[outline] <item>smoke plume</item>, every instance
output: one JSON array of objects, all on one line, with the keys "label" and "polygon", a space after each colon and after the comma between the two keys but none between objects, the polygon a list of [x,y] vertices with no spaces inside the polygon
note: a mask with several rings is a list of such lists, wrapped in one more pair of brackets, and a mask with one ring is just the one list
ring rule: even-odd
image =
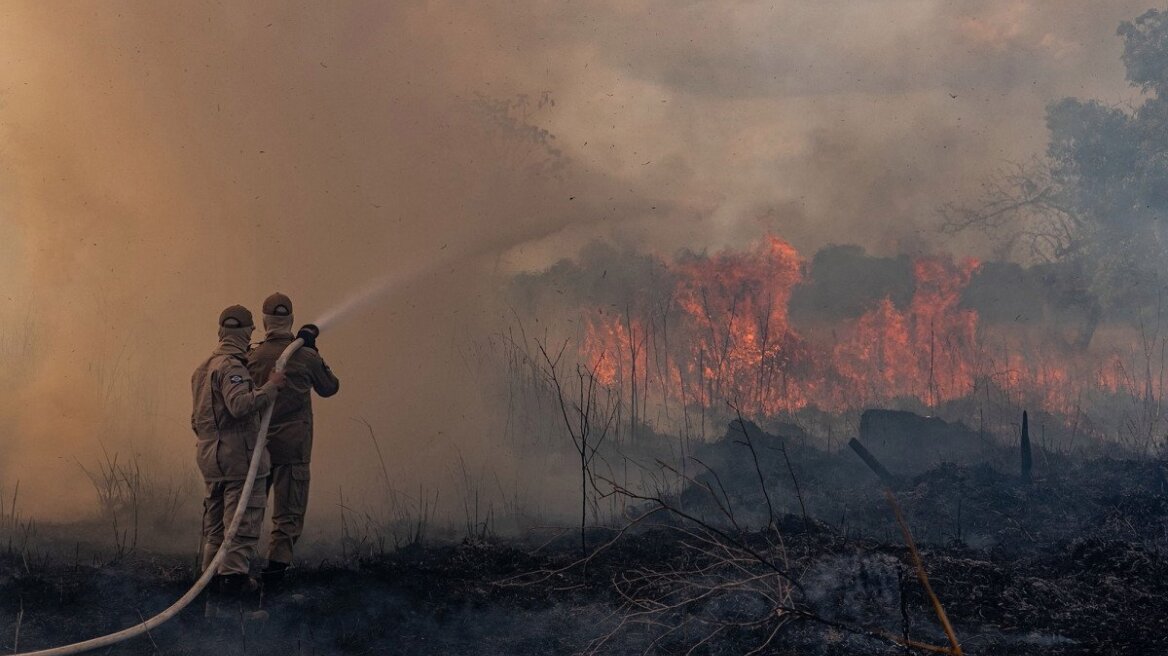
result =
[{"label": "smoke plume", "polygon": [[0,491],[20,482],[23,509],[39,517],[70,518],[93,511],[95,494],[80,465],[112,452],[190,468],[189,374],[215,343],[214,319],[223,306],[242,302],[256,312],[266,294],[279,290],[294,298],[298,324],[312,320],[369,282],[392,273],[402,281],[377,302],[355,310],[321,337],[321,351],[343,381],[340,396],[319,403],[314,504],[377,476],[367,419],[403,489],[448,474],[452,453],[505,468],[513,455],[492,439],[497,410],[486,406],[461,346],[495,328],[509,313],[498,292],[509,274],[545,267],[598,237],[657,253],[745,245],[770,231],[809,253],[830,242],[859,244],[882,257],[938,246],[929,214],[937,204],[977,193],[977,180],[1004,160],[1022,159],[1044,147],[1043,106],[1065,95],[1119,99],[1130,92],[1124,83],[1114,25],[1143,8],[1137,3],[966,2],[687,3],[641,2],[544,3],[229,3],[57,5],[8,2],[0,26],[0,319],[6,378],[1,400]]}]

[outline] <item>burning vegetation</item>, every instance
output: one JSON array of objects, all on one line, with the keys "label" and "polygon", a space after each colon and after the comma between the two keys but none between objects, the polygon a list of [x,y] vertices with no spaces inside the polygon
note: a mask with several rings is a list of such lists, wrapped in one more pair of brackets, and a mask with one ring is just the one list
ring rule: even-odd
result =
[{"label": "burning vegetation", "polygon": [[[599,310],[588,319],[580,358],[595,365],[601,383],[640,389],[648,397],[653,386],[668,390],[668,400],[680,406],[711,408],[733,401],[752,416],[776,417],[810,407],[837,412],[909,398],[931,407],[973,393],[978,373],[977,311],[960,308],[960,295],[978,266],[972,259],[957,265],[941,258],[922,258],[913,263],[914,291],[906,307],[898,307],[889,296],[878,300],[862,315],[836,325],[799,328],[791,323],[790,302],[796,287],[812,274],[795,249],[778,237],[769,236],[749,250],[706,257],[692,255],[665,266],[675,286],[666,290],[658,312],[621,316]],[[683,346],[669,349],[666,333],[672,328],[674,342]],[[626,307],[645,307],[644,299],[635,299]]]},{"label": "burning vegetation", "polygon": [[[807,411],[846,415],[871,407],[896,407],[947,416],[984,426],[992,413],[1033,408],[1059,418],[1063,428],[1090,423],[1100,439],[1145,440],[1164,393],[1165,339],[1158,310],[1132,323],[1113,322],[1098,328],[1086,346],[1074,334],[1080,324],[1057,314],[1022,284],[1035,271],[942,256],[874,259],[855,248],[826,248],[809,263],[789,243],[770,235],[747,249],[709,254],[683,253],[671,261],[594,247],[591,260],[560,264],[539,283],[581,290],[573,302],[580,314],[579,359],[596,374],[597,382],[618,392],[635,421],[669,429],[690,427],[698,416],[723,414],[729,402],[751,417],[777,420]],[[617,279],[610,284],[621,292],[597,291],[594,284],[609,277],[614,258],[634,258],[656,275],[643,279]],[[1004,299],[1021,307],[1013,317],[982,318],[982,307]],[[1148,411],[1139,421],[1116,424],[1115,403],[1126,409]],[[1001,281],[1005,267],[1020,289],[1012,289]],[[852,284],[870,295],[859,300]],[[845,262],[832,250],[852,253]]]}]

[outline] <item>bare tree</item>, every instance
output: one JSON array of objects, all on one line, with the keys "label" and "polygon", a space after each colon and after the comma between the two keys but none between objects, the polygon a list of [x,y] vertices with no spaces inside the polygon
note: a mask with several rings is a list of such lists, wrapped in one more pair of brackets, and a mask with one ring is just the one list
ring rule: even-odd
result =
[{"label": "bare tree", "polygon": [[1020,255],[1039,262],[1056,262],[1081,253],[1089,236],[1089,225],[1065,200],[1061,184],[1053,178],[1049,164],[1043,160],[1036,159],[1023,163],[1012,163],[982,182],[982,196],[972,205],[946,204],[939,209],[943,233],[953,235],[969,231],[983,232],[995,241],[1001,260],[1013,255]]},{"label": "bare tree", "polygon": [[537,340],[537,344],[546,364],[545,374],[555,391],[565,425],[579,458],[581,482],[581,504],[580,535],[582,555],[587,555],[586,524],[589,485],[596,490],[591,467],[613,424],[619,404],[613,398],[612,392],[599,384],[595,373],[600,361],[593,364],[591,368],[584,364],[576,364],[574,389],[566,390],[558,370],[567,342],[562,345],[554,359],[550,356],[543,343]]}]

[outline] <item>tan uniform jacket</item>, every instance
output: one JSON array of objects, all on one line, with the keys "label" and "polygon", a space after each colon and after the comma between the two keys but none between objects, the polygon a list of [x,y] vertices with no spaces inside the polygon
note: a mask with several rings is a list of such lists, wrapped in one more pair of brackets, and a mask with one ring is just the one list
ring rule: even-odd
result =
[{"label": "tan uniform jacket", "polygon": [[[191,423],[197,438],[197,462],[206,481],[225,481],[245,479],[256,442],[262,411],[276,399],[277,387],[270,382],[257,389],[245,365],[245,354],[221,345],[212,356],[196,369],[192,377],[193,408]],[[269,473],[270,461],[266,453],[261,460],[258,476],[265,476]]]},{"label": "tan uniform jacket", "polygon": [[[313,438],[313,417],[311,396],[312,390],[322,397],[330,397],[339,391],[339,380],[315,350],[300,348],[290,358],[285,368],[286,382],[277,397],[269,432],[268,450],[273,465],[305,464],[310,462]],[[248,353],[248,368],[256,380],[266,379],[279,356],[294,339],[290,333],[270,336]]]}]

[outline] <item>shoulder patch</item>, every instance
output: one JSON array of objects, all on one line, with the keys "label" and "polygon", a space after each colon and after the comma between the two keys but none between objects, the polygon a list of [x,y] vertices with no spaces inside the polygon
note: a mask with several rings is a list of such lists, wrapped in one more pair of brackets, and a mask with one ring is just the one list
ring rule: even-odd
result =
[{"label": "shoulder patch", "polygon": [[241,375],[235,374],[237,375],[231,375],[229,379],[231,383],[239,383],[243,381],[243,377]]}]

